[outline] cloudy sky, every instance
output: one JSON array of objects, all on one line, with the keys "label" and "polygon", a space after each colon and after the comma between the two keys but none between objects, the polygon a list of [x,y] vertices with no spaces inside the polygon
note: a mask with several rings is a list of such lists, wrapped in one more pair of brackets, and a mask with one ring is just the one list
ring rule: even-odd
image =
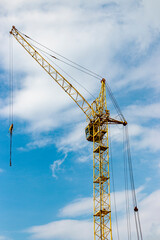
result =
[{"label": "cloudy sky", "polygon": [[[49,48],[106,78],[129,124],[129,128],[132,156],[134,174],[143,235],[145,240],[156,240],[160,238],[160,201],[160,122],[160,70],[159,66],[160,58],[160,2],[156,0],[87,0],[59,0],[24,0],[4,1],[0,0],[0,122],[1,127],[0,144],[0,240],[19,240],[23,239],[52,240],[93,240],[92,201],[92,145],[85,140],[84,128],[87,124],[84,114],[56,84],[9,34],[13,24],[18,30],[26,34]],[[120,239],[127,240],[124,191],[123,156],[122,146],[123,134],[122,128],[114,126],[110,130],[110,136],[112,140],[112,150],[117,209]],[[98,96],[100,88],[100,81],[58,62],[54,61],[60,67],[74,78],[71,78],[62,72],[90,103]],[[13,99],[14,117],[13,150],[12,154],[13,166],[9,168],[9,105],[10,101],[9,74],[10,50],[13,42],[14,97]],[[114,199],[112,194],[112,213],[113,237],[117,240],[117,231],[115,221]],[[109,107],[112,116],[116,115],[109,98],[107,97]],[[132,230],[132,237],[136,239],[133,218],[131,214]],[[111,190],[113,190],[112,183],[111,179]]]}]

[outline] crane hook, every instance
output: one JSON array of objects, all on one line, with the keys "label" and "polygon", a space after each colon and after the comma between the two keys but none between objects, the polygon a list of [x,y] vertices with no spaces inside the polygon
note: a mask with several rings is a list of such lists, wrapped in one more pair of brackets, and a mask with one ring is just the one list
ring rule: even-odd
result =
[{"label": "crane hook", "polygon": [[13,126],[13,122],[10,126],[9,130],[10,134],[10,166],[12,166],[11,156],[12,154],[12,138]]}]

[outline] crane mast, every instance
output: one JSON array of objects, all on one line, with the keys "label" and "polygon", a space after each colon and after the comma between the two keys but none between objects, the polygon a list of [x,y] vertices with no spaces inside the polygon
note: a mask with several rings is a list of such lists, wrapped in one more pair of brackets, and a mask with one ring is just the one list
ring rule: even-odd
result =
[{"label": "crane mast", "polygon": [[108,123],[107,118],[109,118],[109,111],[107,110],[106,97],[105,79],[102,79],[101,84],[101,90],[98,98],[93,102],[92,106],[95,110],[98,117],[96,119],[93,123],[90,123],[86,129],[87,140],[93,142],[93,208],[94,214],[93,212],[94,224],[94,240],[111,240],[112,238],[111,212],[110,188],[109,164],[109,155],[108,132]]},{"label": "crane mast", "polygon": [[[112,240],[111,208],[110,189],[109,161],[109,155],[108,132],[108,124],[120,124],[127,125],[127,121],[121,121],[111,118],[108,110],[107,110],[105,78],[101,80],[101,88],[100,92],[99,97],[95,99],[91,105],[87,101],[68,81],[27,41],[17,29],[13,26],[10,32],[16,39],[24,48],[39,64],[61,87],[74,101],[85,114],[89,123],[85,130],[87,140],[93,143],[93,206],[94,214],[93,212],[94,226],[94,240]],[[26,38],[30,38],[29,37],[25,35]]]}]

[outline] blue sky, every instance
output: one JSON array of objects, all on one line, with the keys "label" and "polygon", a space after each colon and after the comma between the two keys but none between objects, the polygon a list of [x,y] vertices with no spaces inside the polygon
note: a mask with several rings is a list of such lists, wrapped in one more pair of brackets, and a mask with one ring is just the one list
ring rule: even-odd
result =
[{"label": "blue sky", "polygon": [[[107,80],[129,124],[129,128],[135,183],[139,205],[142,228],[145,240],[156,240],[160,238],[159,220],[160,204],[158,200],[160,196],[160,130],[159,126],[160,110],[160,70],[159,66],[160,56],[160,14],[160,4],[158,0],[130,0],[86,1],[82,0],[46,1],[7,0],[0,3],[0,55],[0,120],[1,124],[0,149],[0,240],[26,240],[30,239],[45,240],[93,240],[92,199],[92,145],[85,140],[84,129],[87,124],[82,112],[31,58],[13,38],[14,52],[14,109],[13,160],[13,168],[9,167],[9,50],[9,31],[13,25],[34,39],[63,55],[101,75]],[[122,135],[122,128],[116,126],[111,128],[114,173],[119,224],[120,239],[127,239],[126,227],[123,170]],[[99,81],[63,65],[61,67],[92,93],[97,98],[101,86]],[[90,103],[94,100],[87,92],[71,79],[66,76],[69,80],[84,96]],[[112,204],[113,216],[113,237],[117,239],[116,232],[114,210],[114,204]],[[108,96],[108,106],[112,116],[116,115]],[[135,228],[133,227],[132,234],[135,240]]]}]

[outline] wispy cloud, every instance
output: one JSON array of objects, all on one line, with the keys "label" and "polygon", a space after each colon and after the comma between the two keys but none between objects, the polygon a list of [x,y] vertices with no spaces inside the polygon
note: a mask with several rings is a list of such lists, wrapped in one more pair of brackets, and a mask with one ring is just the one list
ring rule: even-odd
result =
[{"label": "wispy cloud", "polygon": [[[144,126],[141,124],[129,124],[128,128],[129,130],[129,134],[132,147],[135,150],[144,150],[155,153],[160,151],[160,144],[159,146],[160,138],[160,132],[159,125],[148,126]],[[114,142],[121,143],[123,142],[123,127],[121,128],[114,126],[111,128],[110,135],[110,136]],[[156,142],[155,140],[156,138]]]},{"label": "wispy cloud", "polygon": [[[85,198],[80,198],[76,199],[72,202],[67,205],[63,208],[59,210],[59,216],[62,217],[75,218],[79,216],[87,216],[92,214],[93,212],[93,197],[87,197]],[[114,193],[112,191],[111,195],[112,203],[114,202],[114,198],[113,194],[117,195],[116,196],[117,202],[117,212],[118,212],[124,215],[125,207],[125,192],[123,191],[118,191]],[[141,201],[146,195],[144,192],[143,194],[144,186],[142,186],[135,190],[138,197],[138,201]],[[115,210],[112,204],[112,211],[114,214]],[[128,194],[129,195],[131,196],[131,192],[129,189]]]},{"label": "wispy cloud", "polygon": [[159,119],[160,117],[160,110],[159,112],[160,106],[160,102],[155,102],[157,103],[147,104],[146,103],[142,105],[140,104],[136,104],[127,106],[124,113],[128,117],[131,122],[132,120],[132,122],[136,120],[140,122],[140,123],[154,119]]},{"label": "wispy cloud", "polygon": [[74,218],[78,216],[86,215],[90,215],[93,211],[93,198],[91,197],[87,197],[89,198],[83,198],[77,199],[71,203],[65,206],[64,208],[60,209],[59,214],[59,216],[64,217],[74,217]]},{"label": "wispy cloud", "polygon": [[58,149],[63,150],[65,152],[72,151],[76,151],[80,149],[84,149],[87,145],[88,147],[88,143],[85,137],[85,128],[87,124],[88,123],[82,122],[80,122],[80,123],[72,125],[70,125],[67,132],[58,140],[56,146],[57,144]]},{"label": "wispy cloud", "polygon": [[62,220],[49,223],[45,225],[37,226],[32,227],[27,230],[28,233],[31,234],[32,239],[54,239],[61,240],[59,239],[65,240],[63,239],[70,240],[89,240],[93,239],[92,222],[88,220],[72,220],[68,219],[66,220]]},{"label": "wispy cloud", "polygon": [[50,167],[52,171],[52,176],[56,178],[57,178],[57,172],[60,171],[61,168],[60,168],[62,164],[65,160],[67,156],[67,154],[65,154],[64,158],[57,160],[54,161],[53,164],[50,165]]},{"label": "wispy cloud", "polygon": [[[145,239],[149,240],[150,238],[154,239],[158,239],[160,235],[159,229],[160,215],[159,216],[160,207],[159,203],[157,200],[160,196],[160,191],[158,190],[153,192],[149,195],[144,197],[143,198],[139,203],[139,211],[141,223],[142,231],[144,239]],[[126,236],[127,236],[126,225],[126,220],[125,216],[123,216],[119,218],[119,229],[120,235],[123,239],[127,239]],[[132,216],[131,219],[132,232],[132,236],[136,239],[136,232],[134,220],[134,216]]]},{"label": "wispy cloud", "polygon": [[47,146],[49,146],[54,143],[52,138],[45,137],[42,139],[38,139],[32,142],[27,143],[25,147],[19,147],[18,150],[21,151],[27,151],[32,150],[38,148],[43,148]]}]

